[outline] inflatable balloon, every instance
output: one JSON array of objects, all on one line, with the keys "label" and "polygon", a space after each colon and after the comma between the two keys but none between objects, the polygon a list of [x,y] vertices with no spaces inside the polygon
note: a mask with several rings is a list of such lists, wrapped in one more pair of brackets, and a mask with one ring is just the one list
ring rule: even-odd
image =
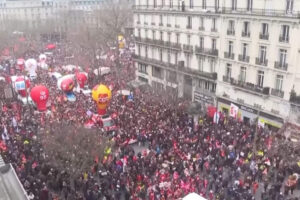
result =
[{"label": "inflatable balloon", "polygon": [[20,76],[21,77],[15,77],[14,83],[14,87],[17,93],[21,95],[22,97],[26,97],[26,92],[27,94],[26,90],[30,87],[30,82],[28,78],[26,76],[25,78]]},{"label": "inflatable balloon", "polygon": [[49,97],[49,91],[45,86],[41,85],[36,85],[38,86],[33,87],[31,91],[30,95],[32,99],[35,103],[39,111],[44,111],[48,108],[46,108],[47,101]]},{"label": "inflatable balloon", "polygon": [[76,74],[76,78],[80,88],[82,88],[80,89],[84,88],[85,85],[88,78],[88,77],[87,73],[83,72],[80,72]]},{"label": "inflatable balloon", "polygon": [[26,60],[25,64],[25,68],[26,70],[29,74],[31,78],[35,78],[37,76],[36,72],[37,66],[37,61],[34,59],[29,59],[27,60]]},{"label": "inflatable balloon", "polygon": [[48,65],[46,64],[46,60],[47,58],[45,54],[40,54],[39,59],[39,66],[43,69],[48,69]]},{"label": "inflatable balloon", "polygon": [[60,89],[61,88],[64,92],[70,92],[72,91],[74,87],[74,83],[73,79],[69,78],[67,79],[65,79],[61,81]]},{"label": "inflatable balloon", "polygon": [[98,113],[99,115],[103,115],[106,114],[106,109],[109,102],[111,98],[111,90],[106,86],[102,84],[95,86],[92,91],[92,99],[97,103]]}]

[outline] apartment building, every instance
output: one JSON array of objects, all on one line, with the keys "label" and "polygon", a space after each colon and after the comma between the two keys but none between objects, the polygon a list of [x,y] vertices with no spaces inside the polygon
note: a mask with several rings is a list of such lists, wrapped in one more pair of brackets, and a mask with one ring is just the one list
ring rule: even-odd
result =
[{"label": "apartment building", "polygon": [[138,80],[146,82],[159,90],[171,91],[182,97],[208,105],[214,105],[224,112],[230,112],[231,103],[239,107],[237,118],[246,121],[252,121],[258,117],[261,123],[276,127],[280,127],[289,117],[293,110],[291,105],[299,105],[300,83],[299,59],[300,45],[299,37],[300,33],[300,2],[293,0],[213,0],[136,0],[134,15],[136,46],[136,76]]}]

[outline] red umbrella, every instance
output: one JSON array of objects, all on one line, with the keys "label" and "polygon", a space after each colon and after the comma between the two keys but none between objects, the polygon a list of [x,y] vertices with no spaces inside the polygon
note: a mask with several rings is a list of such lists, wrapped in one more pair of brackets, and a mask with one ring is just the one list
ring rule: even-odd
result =
[{"label": "red umbrella", "polygon": [[48,44],[46,48],[50,50],[53,49],[57,48],[56,47],[56,45],[54,44]]}]

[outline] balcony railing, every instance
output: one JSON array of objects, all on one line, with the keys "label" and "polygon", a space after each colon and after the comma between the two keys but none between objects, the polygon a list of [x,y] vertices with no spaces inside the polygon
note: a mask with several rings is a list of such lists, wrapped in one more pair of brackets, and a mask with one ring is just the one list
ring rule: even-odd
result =
[{"label": "balcony railing", "polygon": [[284,92],[280,90],[272,88],[271,91],[271,95],[276,96],[282,98],[284,97]]},{"label": "balcony railing", "polygon": [[204,31],[205,29],[203,26],[201,27],[199,27],[199,31]]},{"label": "balcony railing", "polygon": [[223,82],[225,82],[230,83],[230,84],[239,88],[241,88],[248,92],[249,91],[250,91],[261,94],[266,95],[270,95],[270,88],[268,87],[260,87],[252,83],[236,80],[233,78],[227,76],[223,76]]},{"label": "balcony railing", "polygon": [[155,22],[152,22],[151,25],[155,25]]},{"label": "balcony railing", "polygon": [[262,40],[269,40],[269,34],[264,33],[266,34],[260,33],[259,38]]},{"label": "balcony railing", "polygon": [[193,52],[193,46],[192,45],[188,45],[184,44],[183,46],[183,50],[189,52]]},{"label": "balcony railing", "polygon": [[137,21],[137,24],[141,24],[141,22],[139,21]]},{"label": "balcony railing", "polygon": [[235,34],[235,30],[227,30],[227,35],[231,35],[234,36]]},{"label": "balcony railing", "polygon": [[144,25],[148,25],[148,22],[144,22]]},{"label": "balcony railing", "polygon": [[258,65],[267,66],[268,64],[268,60],[267,59],[257,58],[256,59],[256,63],[255,61],[256,65]]},{"label": "balcony railing", "polygon": [[135,37],[135,41],[139,43],[143,43],[153,45],[155,46],[159,46],[165,48],[170,48],[178,50],[181,50],[181,44],[174,43],[167,41],[159,40],[155,40],[147,38],[145,38]]},{"label": "balcony railing", "polygon": [[279,42],[286,43],[290,42],[289,41],[289,37],[284,36],[280,36],[279,38]]},{"label": "balcony railing", "polygon": [[218,56],[218,50],[216,49],[207,49],[197,46],[195,46],[195,54],[199,54],[203,55],[203,54],[205,55]]},{"label": "balcony railing", "polygon": [[247,32],[243,31],[242,33],[242,37],[250,37],[250,32]]},{"label": "balcony railing", "polygon": [[234,54],[229,52],[224,52],[224,58],[230,59],[234,60]]},{"label": "balcony railing", "polygon": [[250,57],[245,55],[239,55],[238,58],[239,61],[249,63]]},{"label": "balcony railing", "polygon": [[184,67],[179,67],[178,65],[161,61],[159,60],[148,58],[143,57],[135,54],[134,56],[133,54],[133,58],[138,61],[145,62],[151,65],[155,64],[162,67],[170,69],[177,69],[177,70],[182,72],[187,73],[194,76],[195,75],[196,75],[208,78],[213,80],[217,80],[217,73],[211,73],[205,72],[190,68]]},{"label": "balcony railing", "polygon": [[171,24],[167,24],[167,27],[171,27]]},{"label": "balcony railing", "polygon": [[288,64],[287,63],[279,62],[275,62],[274,64],[274,68],[282,70],[287,71],[288,68]]},{"label": "balcony railing", "polygon": [[163,26],[163,23],[159,23],[159,26]]},{"label": "balcony railing", "polygon": [[175,25],[175,28],[180,28],[180,25]]},{"label": "balcony railing", "polygon": [[233,10],[232,11],[232,7],[221,7],[217,9],[213,6],[207,6],[204,10],[202,6],[193,6],[193,8],[192,9],[187,6],[184,7],[180,6],[173,6],[171,9],[169,6],[153,5],[149,5],[143,4],[145,5],[137,5],[133,6],[134,11],[137,12],[145,10],[146,11],[152,11],[152,10],[156,12],[160,11],[165,12],[184,12],[186,11],[196,13],[208,13],[206,12],[221,14],[219,13],[226,14],[232,14],[260,16],[272,16],[279,17],[296,18],[300,19],[300,12],[288,12],[287,13],[285,9],[278,10],[270,9],[257,9],[237,8]]}]

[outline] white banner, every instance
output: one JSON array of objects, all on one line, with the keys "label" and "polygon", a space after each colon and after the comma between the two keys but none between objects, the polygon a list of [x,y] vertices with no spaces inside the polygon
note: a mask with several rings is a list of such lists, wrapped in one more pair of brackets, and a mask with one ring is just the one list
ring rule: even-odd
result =
[{"label": "white banner", "polygon": [[236,104],[231,103],[230,108],[230,113],[229,113],[231,117],[236,118],[237,118],[239,108],[237,107],[239,106],[234,105]]}]

